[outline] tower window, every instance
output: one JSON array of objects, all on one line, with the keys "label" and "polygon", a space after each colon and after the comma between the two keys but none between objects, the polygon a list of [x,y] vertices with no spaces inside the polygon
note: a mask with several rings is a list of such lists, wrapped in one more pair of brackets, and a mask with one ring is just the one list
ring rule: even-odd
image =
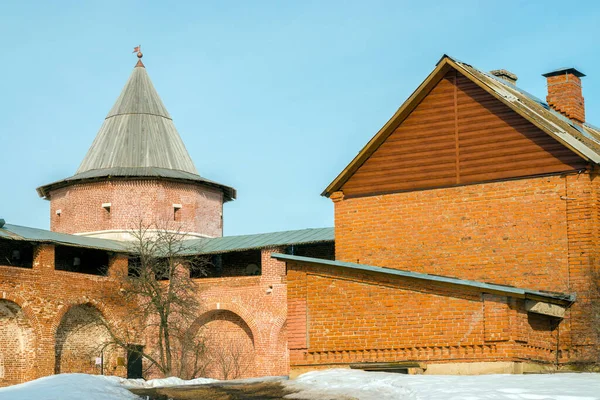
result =
[{"label": "tower window", "polygon": [[182,207],[182,205],[180,204],[173,204],[173,220],[176,221],[180,221],[181,216],[180,215],[181,212],[180,211]]}]

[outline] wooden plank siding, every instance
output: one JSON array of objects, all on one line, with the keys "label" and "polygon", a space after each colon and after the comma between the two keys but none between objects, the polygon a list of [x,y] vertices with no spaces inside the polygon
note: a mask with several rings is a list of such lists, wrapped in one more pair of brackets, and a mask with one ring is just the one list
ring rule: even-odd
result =
[{"label": "wooden plank siding", "polygon": [[444,77],[386,140],[363,164],[342,187],[345,196],[350,197],[451,186],[576,170],[587,167],[586,161],[522,117],[457,71],[451,70]]}]

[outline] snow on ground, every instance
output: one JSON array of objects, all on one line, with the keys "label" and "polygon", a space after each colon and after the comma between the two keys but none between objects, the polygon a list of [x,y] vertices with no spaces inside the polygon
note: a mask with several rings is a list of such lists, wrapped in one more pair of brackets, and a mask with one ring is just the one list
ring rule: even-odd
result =
[{"label": "snow on ground", "polygon": [[0,400],[134,400],[139,400],[139,397],[133,394],[119,383],[119,380],[112,377],[82,374],[61,374],[42,378],[21,384],[2,388],[0,388]]},{"label": "snow on ground", "polygon": [[218,380],[207,378],[198,378],[191,380],[185,380],[175,377],[148,380],[140,379],[133,379],[117,378],[111,378],[116,380],[123,386],[129,388],[144,388],[165,387],[170,386],[193,385],[198,385],[219,382]]},{"label": "snow on ground", "polygon": [[[284,381],[282,377],[256,378],[236,381],[246,383],[265,381],[272,382],[280,381],[286,386],[299,392],[285,397],[291,399],[344,399],[377,400],[391,399],[398,400],[600,400],[600,374],[501,375],[460,376],[422,375],[406,375],[343,369],[309,372],[292,381]],[[126,389],[129,388],[189,385],[197,385],[220,382],[212,379],[200,378],[188,381],[184,381],[178,378],[157,379],[148,381],[82,374],[63,374],[46,377],[26,383],[0,389],[0,400],[131,400],[140,399]]]},{"label": "snow on ground", "polygon": [[296,380],[285,383],[289,388],[302,390],[301,392],[286,397],[292,399],[321,399],[336,395],[340,398],[367,400],[393,399],[398,400],[562,400],[600,400],[600,374],[574,374],[518,375],[489,375],[467,376],[427,375],[407,375],[343,369],[308,372],[300,376]]}]

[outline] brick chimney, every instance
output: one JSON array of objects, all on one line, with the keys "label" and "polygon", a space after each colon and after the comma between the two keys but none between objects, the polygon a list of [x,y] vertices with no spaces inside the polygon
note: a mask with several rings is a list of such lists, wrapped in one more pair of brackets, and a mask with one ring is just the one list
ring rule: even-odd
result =
[{"label": "brick chimney", "polygon": [[581,78],[586,75],[574,68],[562,68],[542,75],[547,78],[548,93],[546,99],[550,107],[578,123],[585,123],[585,114],[584,99],[582,93]]}]

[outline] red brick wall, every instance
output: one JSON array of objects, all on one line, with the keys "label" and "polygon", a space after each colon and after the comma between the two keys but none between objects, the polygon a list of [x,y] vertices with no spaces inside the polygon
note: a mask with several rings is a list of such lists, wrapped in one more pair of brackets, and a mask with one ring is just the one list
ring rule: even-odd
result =
[{"label": "red brick wall", "polygon": [[588,173],[561,176],[549,176],[508,181],[340,200],[335,201],[336,256],[338,260],[517,286],[538,290],[547,290],[578,294],[579,298],[561,326],[561,343],[571,360],[580,359],[593,343],[591,330],[585,310],[585,294],[589,289],[589,273],[598,256],[598,179]]},{"label": "red brick wall", "polygon": [[[78,233],[108,230],[128,230],[135,229],[141,221],[145,224],[166,223],[174,224],[182,230],[212,237],[222,236],[222,215],[223,193],[215,189],[191,184],[154,180],[111,180],[109,181],[78,184],[54,190],[51,194],[50,206],[51,230],[66,233]],[[175,220],[173,204],[181,204],[182,208],[177,211],[177,219]],[[110,212],[101,207],[103,203],[111,203]],[[61,210],[60,216],[56,214],[56,210]]]},{"label": "red brick wall", "polygon": [[[105,332],[99,327],[86,327],[86,323],[102,317],[116,327],[122,326],[128,307],[119,301],[119,285],[115,279],[127,269],[127,257],[117,255],[111,259],[108,276],[99,276],[54,270],[54,246],[42,244],[35,249],[33,270],[0,265],[0,387],[60,372],[77,372],[100,373],[92,361],[99,353],[97,347]],[[287,336],[285,327],[286,305],[285,263],[270,258],[271,252],[283,252],[282,248],[262,249],[262,276],[197,279],[199,297],[203,306],[197,322],[199,332],[207,332],[208,336],[228,337],[243,352],[243,377],[287,374],[289,366],[287,350]],[[125,375],[126,370],[117,360],[125,354],[108,349],[105,353],[105,374]],[[206,372],[214,377],[224,376],[216,367]],[[20,348],[21,338],[25,348]]]},{"label": "red brick wall", "polygon": [[356,362],[391,362],[412,361],[435,362],[513,361],[529,360],[550,363],[554,360],[555,331],[548,317],[526,315],[524,300],[489,294],[450,285],[322,266],[290,262],[288,266],[288,299],[291,311],[288,317],[290,336],[290,363],[292,369],[307,366],[346,364]]}]

